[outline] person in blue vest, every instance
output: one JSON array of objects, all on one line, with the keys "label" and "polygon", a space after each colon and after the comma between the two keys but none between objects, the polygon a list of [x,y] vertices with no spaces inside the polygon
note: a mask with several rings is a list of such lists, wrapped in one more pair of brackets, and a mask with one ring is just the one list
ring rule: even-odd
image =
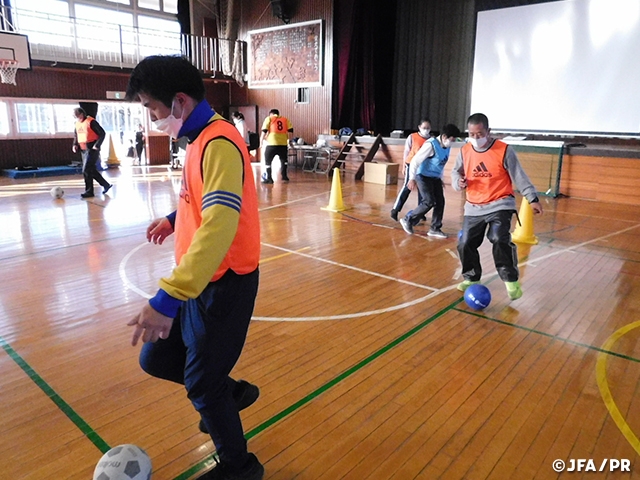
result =
[{"label": "person in blue vest", "polygon": [[427,235],[436,238],[447,238],[446,234],[441,231],[445,202],[442,178],[444,169],[449,157],[450,146],[460,134],[459,128],[452,124],[448,124],[443,127],[439,136],[426,141],[411,160],[409,171],[409,180],[406,186],[411,190],[418,188],[422,200],[416,208],[399,221],[404,229],[409,235],[414,233],[413,228],[427,212],[433,209],[431,225]]}]

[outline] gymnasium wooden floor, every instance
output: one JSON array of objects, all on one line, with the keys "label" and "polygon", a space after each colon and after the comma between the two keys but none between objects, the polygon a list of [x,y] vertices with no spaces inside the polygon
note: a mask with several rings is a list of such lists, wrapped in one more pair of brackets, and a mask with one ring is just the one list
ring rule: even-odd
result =
[{"label": "gymnasium wooden floor", "polygon": [[[267,480],[368,479],[639,479],[640,378],[640,208],[567,199],[542,198],[546,214],[534,220],[539,245],[519,247],[524,297],[511,303],[495,273],[487,240],[481,248],[486,282],[494,297],[490,306],[481,312],[468,308],[454,287],[460,280],[455,240],[462,221],[462,196],[447,186],[444,231],[452,235],[448,240],[428,239],[424,224],[410,237],[388,215],[398,189],[342,179],[342,197],[349,210],[337,214],[320,209],[328,205],[331,186],[325,176],[296,170],[290,184],[258,185],[263,241],[260,291],[247,344],[233,375],[260,385],[260,400],[241,413],[249,446],[265,465]],[[127,323],[156,288],[156,281],[172,267],[172,245],[147,245],[143,232],[152,218],[169,213],[176,205],[181,173],[164,167],[125,167],[107,172],[116,185],[109,195],[81,201],[82,176],[19,180],[0,177],[0,478],[4,480],[89,479],[101,454],[117,444],[134,443],[147,450],[153,462],[155,480],[192,479],[211,466],[212,441],[197,430],[198,417],[181,387],[149,377],[140,370]],[[600,471],[554,473],[553,461],[592,460],[598,471],[605,459],[629,460],[629,472]],[[48,191],[58,184],[67,192],[62,200],[53,200]]]}]

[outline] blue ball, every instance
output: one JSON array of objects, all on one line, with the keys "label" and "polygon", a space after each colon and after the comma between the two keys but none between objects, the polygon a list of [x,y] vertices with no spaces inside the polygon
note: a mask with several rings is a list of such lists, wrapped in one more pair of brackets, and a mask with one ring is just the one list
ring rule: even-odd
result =
[{"label": "blue ball", "polygon": [[464,295],[464,299],[468,306],[475,310],[481,310],[489,306],[491,299],[491,294],[488,288],[481,284],[473,284],[466,289]]}]

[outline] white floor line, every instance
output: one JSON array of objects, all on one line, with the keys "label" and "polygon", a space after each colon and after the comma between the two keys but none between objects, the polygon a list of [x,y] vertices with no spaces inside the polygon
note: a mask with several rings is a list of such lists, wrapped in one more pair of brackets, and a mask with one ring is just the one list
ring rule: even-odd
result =
[{"label": "white floor line", "polygon": [[413,282],[409,282],[404,280],[370,271],[325,259],[315,256],[273,245],[262,242],[262,245],[285,252],[301,256],[314,260],[326,263],[343,268],[352,270],[369,275],[408,285],[426,290],[437,291],[438,289]]}]

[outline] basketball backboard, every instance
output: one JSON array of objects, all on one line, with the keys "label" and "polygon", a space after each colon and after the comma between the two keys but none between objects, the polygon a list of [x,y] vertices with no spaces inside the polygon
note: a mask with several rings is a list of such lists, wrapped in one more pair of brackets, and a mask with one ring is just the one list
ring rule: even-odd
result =
[{"label": "basketball backboard", "polygon": [[25,35],[14,33],[0,32],[0,60],[17,60],[19,63],[19,69],[31,70],[31,59],[28,41],[28,37]]}]

